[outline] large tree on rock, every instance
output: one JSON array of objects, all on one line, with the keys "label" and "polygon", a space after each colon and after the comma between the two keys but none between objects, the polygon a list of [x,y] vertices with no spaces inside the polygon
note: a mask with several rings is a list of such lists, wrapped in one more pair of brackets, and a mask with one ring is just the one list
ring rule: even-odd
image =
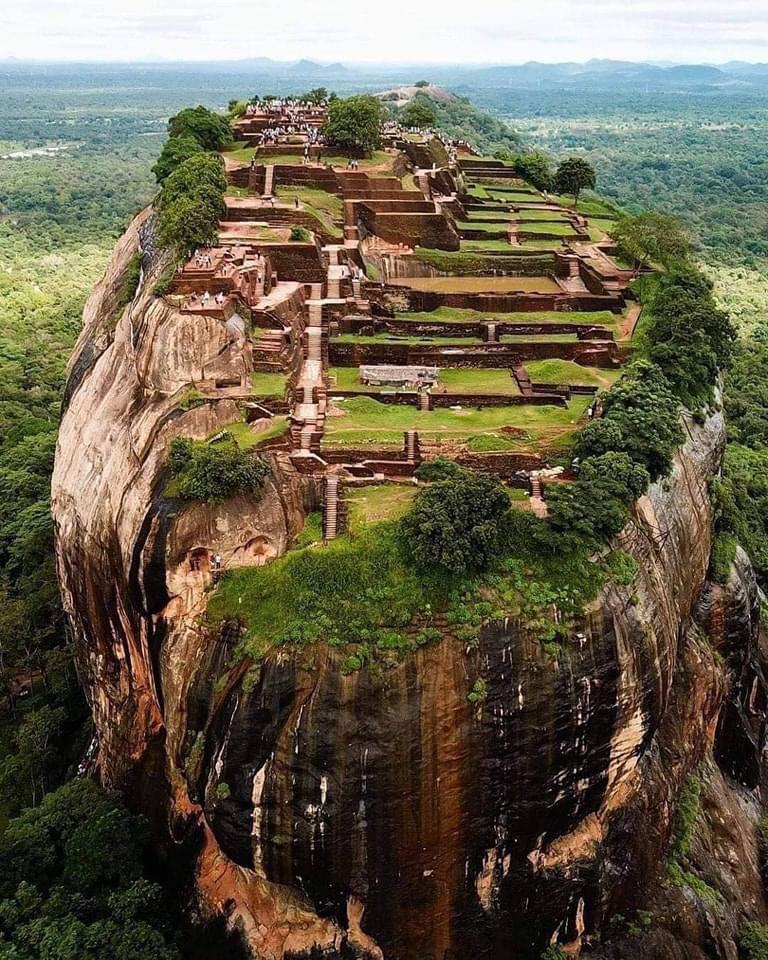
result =
[{"label": "large tree on rock", "polygon": [[380,131],[384,116],[383,104],[375,97],[363,95],[346,98],[333,100],[329,103],[327,118],[323,127],[323,132],[329,143],[341,149],[369,154],[380,145]]}]

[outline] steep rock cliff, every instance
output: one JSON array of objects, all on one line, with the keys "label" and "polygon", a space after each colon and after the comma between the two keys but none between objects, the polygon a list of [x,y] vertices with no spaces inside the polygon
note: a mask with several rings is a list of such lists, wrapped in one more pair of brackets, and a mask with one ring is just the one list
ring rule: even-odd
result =
[{"label": "steep rock cliff", "polygon": [[[764,685],[757,655],[756,590],[743,557],[726,591],[706,585],[712,515],[707,486],[718,468],[725,431],[717,414],[702,427],[687,422],[688,438],[669,477],[640,500],[620,543],[639,563],[632,587],[607,586],[555,658],[520,622],[497,623],[468,651],[447,635],[387,673],[341,674],[336,651],[321,645],[300,659],[275,650],[260,664],[230,663],[229,638],[201,627],[209,575],[189,569],[188,557],[195,548],[218,551],[230,567],[282,554],[316,500],[315,490],[278,456],[263,498],[236,498],[221,506],[181,505],[164,497],[166,448],[174,435],[204,436],[236,417],[233,401],[218,400],[185,411],[178,401],[189,382],[238,363],[226,334],[214,321],[186,317],[150,293],[160,266],[145,253],[145,271],[134,301],[116,318],[117,290],[134,250],[149,247],[146,217],[141,216],[120,243],[107,274],[86,307],[84,329],[74,357],[53,482],[58,557],[65,602],[75,629],[80,668],[92,703],[103,782],[121,788],[151,820],[157,837],[192,858],[200,907],[207,916],[225,915],[255,957],[276,958],[316,953],[401,959],[535,957],[553,939],[577,951],[597,931],[624,936],[609,924],[615,914],[647,909],[660,919],[642,940],[643,957],[734,957],[733,937],[741,919],[765,916],[754,833],[763,731]],[[669,886],[664,871],[676,801],[685,779],[698,769],[704,783],[704,810],[690,858],[721,895],[719,914],[687,888]],[[478,676],[486,680],[486,699],[472,705],[467,695]]]}]

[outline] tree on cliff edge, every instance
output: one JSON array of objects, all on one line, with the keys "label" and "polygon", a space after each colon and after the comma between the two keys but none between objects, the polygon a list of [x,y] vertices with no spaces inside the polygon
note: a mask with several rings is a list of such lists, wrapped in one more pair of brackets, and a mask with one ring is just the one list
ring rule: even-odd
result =
[{"label": "tree on cliff edge", "polygon": [[596,185],[596,177],[594,169],[587,161],[579,157],[572,157],[560,162],[555,177],[555,188],[558,193],[573,196],[575,205],[577,206],[581,192],[586,189],[594,189]]},{"label": "tree on cliff edge", "polygon": [[360,95],[329,102],[327,118],[323,127],[323,134],[332,145],[345,150],[359,151],[369,155],[380,145],[380,131],[384,116],[384,109],[382,104],[376,97]]},{"label": "tree on cliff edge", "polygon": [[165,180],[159,199],[159,238],[164,247],[173,249],[178,256],[188,256],[198,246],[214,243],[217,237],[218,223],[225,211],[223,199],[227,184],[222,161],[219,156],[211,153],[203,153],[191,157],[180,164]]},{"label": "tree on cliff edge", "polygon": [[461,574],[487,567],[500,550],[502,522],[510,510],[509,497],[496,478],[464,469],[455,476],[432,484],[418,494],[411,508],[400,523],[408,550],[419,565],[441,567],[450,572]]}]

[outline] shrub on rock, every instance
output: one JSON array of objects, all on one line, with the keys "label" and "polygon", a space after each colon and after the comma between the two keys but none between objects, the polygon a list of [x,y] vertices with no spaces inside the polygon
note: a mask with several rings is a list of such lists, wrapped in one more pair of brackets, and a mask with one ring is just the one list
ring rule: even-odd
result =
[{"label": "shrub on rock", "polygon": [[252,456],[244,452],[234,442],[225,442],[215,445],[194,442],[187,438],[175,438],[171,443],[169,464],[178,495],[183,499],[219,502],[241,493],[255,493],[260,491],[270,471],[269,463],[262,458]]}]

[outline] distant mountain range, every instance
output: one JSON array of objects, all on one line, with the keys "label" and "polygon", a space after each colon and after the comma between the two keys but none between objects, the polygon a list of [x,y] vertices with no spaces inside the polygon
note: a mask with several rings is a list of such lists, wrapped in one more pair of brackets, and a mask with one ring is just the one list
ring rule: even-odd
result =
[{"label": "distant mountain range", "polygon": [[533,61],[521,64],[400,64],[324,63],[309,59],[279,61],[260,56],[236,60],[196,62],[162,61],[131,64],[121,63],[49,63],[8,58],[0,61],[0,68],[9,73],[43,67],[70,72],[75,69],[91,72],[143,69],[165,71],[179,70],[189,73],[254,75],[264,77],[299,78],[309,81],[315,79],[323,84],[342,83],[371,83],[373,77],[387,78],[392,85],[408,84],[423,77],[445,86],[465,85],[469,87],[536,87],[640,85],[663,89],[764,89],[768,84],[768,64],[736,61],[716,65],[637,62],[596,58],[585,62],[546,63]]}]

